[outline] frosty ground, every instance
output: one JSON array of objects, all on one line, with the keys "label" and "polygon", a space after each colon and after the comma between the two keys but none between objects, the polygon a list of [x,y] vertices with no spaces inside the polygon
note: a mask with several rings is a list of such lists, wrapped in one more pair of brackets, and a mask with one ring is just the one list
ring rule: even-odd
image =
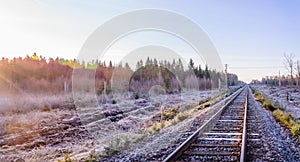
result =
[{"label": "frosty ground", "polygon": [[[224,94],[223,91],[215,90],[210,90],[206,91],[187,91],[177,94],[163,94],[150,97],[146,99],[134,99],[130,94],[113,96],[113,98],[107,97],[105,102],[103,102],[103,96],[97,96],[97,104],[91,102],[96,97],[91,94],[85,94],[81,96],[83,105],[81,105],[82,109],[76,109],[76,102],[71,94],[58,94],[54,96],[45,95],[27,94],[9,96],[7,95],[1,95],[0,126],[0,142],[1,150],[0,161],[7,161],[19,159],[38,161],[55,161],[62,158],[66,154],[77,159],[82,159],[88,156],[94,150],[97,155],[106,156],[114,152],[110,149],[115,147],[121,151],[129,151],[142,152],[165,147],[178,137],[182,131],[183,133],[188,127],[189,123],[195,115],[205,110],[193,111],[194,107],[204,103],[208,100]],[[162,123],[160,121],[162,107],[166,110],[176,109],[176,116],[169,120]]]},{"label": "frosty ground", "polygon": [[[285,109],[288,112],[296,119],[300,119],[300,91],[299,87],[280,87],[276,86],[258,85],[254,85],[256,86],[252,86],[262,92],[274,101],[274,103],[278,103],[280,107]],[[289,99],[286,98],[287,92],[289,96]]]}]

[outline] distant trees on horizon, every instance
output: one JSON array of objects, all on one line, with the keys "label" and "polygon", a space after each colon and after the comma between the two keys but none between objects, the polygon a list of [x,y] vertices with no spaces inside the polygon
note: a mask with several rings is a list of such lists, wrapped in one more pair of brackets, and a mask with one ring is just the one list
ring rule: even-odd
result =
[{"label": "distant trees on horizon", "polygon": [[[209,69],[207,64],[203,70],[199,64],[197,67],[191,58],[189,62],[188,68],[185,68],[181,59],[169,61],[165,60],[158,60],[155,58],[151,59],[148,57],[145,61],[141,60],[137,62],[135,72],[130,67],[128,63],[115,65],[110,60],[108,64],[104,61],[97,60],[86,63],[75,59],[71,60],[60,58],[49,58],[47,61],[45,57],[39,56],[34,53],[31,57],[27,55],[25,58],[18,58],[8,59],[3,57],[0,61],[0,90],[5,91],[34,92],[40,92],[59,93],[67,90],[70,92],[72,89],[72,74],[73,70],[78,70],[83,73],[88,74],[89,78],[82,78],[81,85],[82,86],[91,79],[95,78],[95,84],[96,92],[100,95],[106,87],[107,94],[111,92],[112,84],[121,86],[127,84],[124,88],[129,91],[129,83],[125,83],[126,79],[129,81],[131,77],[145,76],[144,80],[134,79],[133,81],[137,84],[138,81],[145,82],[145,79],[151,80],[158,76],[158,72],[162,73],[162,69],[157,71],[158,67],[163,67],[169,70],[169,73],[162,74],[167,76],[162,76],[165,81],[171,76],[170,74],[174,74],[169,79],[173,81],[169,85],[175,85],[175,78],[176,80],[177,91],[179,84],[183,88],[199,87],[196,89],[204,89],[217,88],[219,84],[224,82],[224,73]],[[152,70],[144,70],[141,75],[141,69],[146,67],[151,67]],[[89,91],[90,89],[86,87],[85,91]],[[164,82],[165,85],[170,83],[168,82]],[[162,82],[156,82],[160,84]]]},{"label": "distant trees on horizon", "polygon": [[261,82],[257,81],[253,81],[253,82],[258,83],[267,84],[265,85],[282,86],[300,86],[300,62],[299,60],[295,61],[295,55],[292,53],[288,54],[284,53],[284,65],[288,73],[287,75],[269,76],[263,77],[261,80]]}]

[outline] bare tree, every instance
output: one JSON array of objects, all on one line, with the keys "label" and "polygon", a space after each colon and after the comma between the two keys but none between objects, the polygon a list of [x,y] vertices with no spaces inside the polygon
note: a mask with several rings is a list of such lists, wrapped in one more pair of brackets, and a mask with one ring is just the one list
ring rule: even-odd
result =
[{"label": "bare tree", "polygon": [[297,82],[297,86],[299,86],[300,78],[300,62],[298,59],[296,62],[295,72],[296,71]]},{"label": "bare tree", "polygon": [[284,53],[284,62],[285,66],[289,73],[291,78],[292,83],[293,85],[293,81],[294,65],[295,65],[294,60],[295,55],[292,53],[288,54]]}]

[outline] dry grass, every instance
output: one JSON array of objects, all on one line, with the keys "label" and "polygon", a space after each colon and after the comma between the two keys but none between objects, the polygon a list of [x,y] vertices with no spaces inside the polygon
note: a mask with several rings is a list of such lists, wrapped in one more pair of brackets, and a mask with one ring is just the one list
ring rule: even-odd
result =
[{"label": "dry grass", "polygon": [[33,94],[19,95],[15,94],[17,95],[2,95],[4,96],[0,102],[0,114],[5,115],[20,114],[27,113],[29,112],[38,110],[39,111],[51,111],[51,108],[55,105],[57,105],[71,101],[71,97],[70,94],[59,94],[55,95],[39,94]]},{"label": "dry grass", "polygon": [[273,110],[273,114],[276,119],[285,125],[291,130],[292,134],[300,139],[300,121],[298,120],[293,119],[293,118],[290,113],[283,111],[279,109],[278,109],[274,111]]},{"label": "dry grass", "polygon": [[58,114],[60,113],[48,112],[32,111],[25,114],[13,114],[15,115],[1,117],[1,125],[0,130],[1,134],[0,135],[8,135],[12,137],[18,136],[12,140],[8,140],[6,141],[6,145],[13,147],[17,145],[21,145],[25,144],[30,143],[40,138],[41,127],[40,129],[39,124],[43,120],[51,118],[57,118]]},{"label": "dry grass", "polygon": [[4,126],[4,130],[6,134],[13,134],[20,133],[31,130],[35,130],[38,129],[38,124],[42,119],[49,118],[54,115],[53,113],[45,112],[39,112],[34,111],[24,114],[17,114],[10,116],[3,117],[2,120]]},{"label": "dry grass", "polygon": [[258,90],[252,89],[254,93],[255,99],[255,100],[260,102],[264,105],[262,106],[264,107],[268,110],[273,111],[279,108],[277,107],[275,107],[272,100],[265,96],[260,92],[256,91]]},{"label": "dry grass", "polygon": [[148,121],[143,124],[143,128],[146,132],[154,134],[159,132],[164,129],[175,125],[187,119],[195,114],[200,110],[204,109],[213,105],[217,103],[225,97],[224,93],[227,94],[224,92],[219,92],[218,94],[214,94],[214,96],[210,96],[210,97],[200,102],[196,102],[194,101],[190,103],[185,103],[180,105],[174,106],[167,108],[162,112],[157,112],[150,120],[152,121]]},{"label": "dry grass", "polygon": [[300,140],[300,121],[293,118],[292,115],[284,110],[283,111],[283,107],[278,107],[274,106],[274,103],[260,92],[255,89],[252,88],[253,93],[254,91],[255,100],[261,102],[263,106],[264,107],[268,110],[272,111],[273,113],[273,115],[276,119],[278,121],[285,125],[288,129],[289,128],[293,135],[299,138]]}]

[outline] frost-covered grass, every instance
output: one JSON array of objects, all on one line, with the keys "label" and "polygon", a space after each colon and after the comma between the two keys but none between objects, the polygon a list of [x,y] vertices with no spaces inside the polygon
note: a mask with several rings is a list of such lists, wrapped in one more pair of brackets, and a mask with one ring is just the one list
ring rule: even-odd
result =
[{"label": "frost-covered grass", "polygon": [[22,114],[27,113],[33,111],[50,111],[52,106],[61,104],[66,102],[70,102],[71,98],[70,94],[58,94],[54,95],[46,94],[17,94],[11,95],[7,94],[4,94],[0,95],[0,114],[5,115]]},{"label": "frost-covered grass", "polygon": [[57,115],[56,113],[52,113],[52,106],[61,104],[65,102],[70,102],[70,96],[64,94],[58,95],[49,95],[43,94],[39,95],[35,94],[16,94],[14,95],[2,94],[0,98],[0,135],[11,134],[18,134],[23,133],[29,131],[38,129],[39,122],[43,119],[52,117]]},{"label": "frost-covered grass", "polygon": [[23,133],[27,131],[34,130],[38,129],[38,124],[41,120],[55,115],[55,114],[47,112],[40,112],[32,111],[25,114],[17,114],[10,116],[1,117],[1,121],[3,126],[3,130],[2,131],[6,134],[14,134]]},{"label": "frost-covered grass", "polygon": [[[114,149],[118,151],[134,150],[134,146],[143,145],[147,146],[154,143],[165,142],[161,137],[167,137],[171,130],[169,138],[174,140],[180,135],[179,132],[188,128],[186,123],[190,122],[194,117],[194,113],[200,113],[200,111],[194,111],[194,106],[199,104],[199,100],[204,100],[220,93],[218,90],[212,90],[210,91],[185,91],[179,94],[161,94],[156,96],[152,96],[146,100],[146,106],[140,106],[135,103],[136,99],[132,98],[130,94],[120,95],[122,94],[108,95],[104,104],[99,101],[102,97],[87,93],[76,96],[74,102],[84,109],[78,111],[80,117],[91,119],[89,123],[85,123],[85,127],[90,131],[95,139],[93,147],[97,149],[97,156],[114,153],[114,150],[107,149],[111,144],[115,146],[110,148],[119,148],[120,150]],[[53,109],[53,105],[60,105],[64,103],[72,103],[72,96],[69,94],[43,95],[29,94],[23,95],[19,95],[0,97],[0,135],[17,134],[34,130],[38,130],[38,124],[45,119],[54,118],[61,118],[67,113],[75,114],[75,110],[64,109],[63,107],[59,109]],[[36,148],[34,152],[27,153],[21,151],[18,153],[28,160],[39,161],[47,161],[55,159],[65,160],[72,159],[83,159],[90,156],[91,146],[84,146],[80,140],[78,144],[61,144],[57,146],[44,146],[40,148]],[[157,121],[157,128],[153,128],[147,127],[151,130],[160,130],[153,133],[141,129],[143,124],[148,121],[154,116],[161,113],[161,106],[163,105],[168,108],[181,106],[181,110],[173,114],[168,114],[168,121],[161,123]],[[116,122],[111,121],[103,115],[103,111],[116,110],[124,112],[124,118]],[[67,148],[72,151],[68,153],[63,151],[58,152],[57,150],[64,150]],[[120,135],[121,139],[118,141],[115,135]],[[168,144],[167,140],[164,145]],[[63,155],[67,155],[66,159]]]},{"label": "frost-covered grass", "polygon": [[[126,137],[129,142],[130,141],[128,149],[129,150],[133,149],[136,145],[143,143],[147,145],[159,139],[153,139],[153,137],[168,134],[167,130],[175,128],[183,122],[190,121],[188,119],[193,116],[193,113],[200,113],[194,110],[194,108],[199,105],[200,101],[204,101],[213,96],[216,96],[221,93],[217,90],[211,90],[209,91],[184,91],[178,94],[162,94],[155,96],[151,96],[147,99],[141,99],[143,98],[135,99],[129,94],[122,95],[120,94],[114,94],[113,97],[116,103],[109,102],[112,98],[106,98],[106,103],[99,103],[99,107],[85,109],[84,114],[91,114],[89,115],[82,115],[88,118],[97,118],[94,114],[100,113],[112,110],[122,111],[125,117],[116,122],[111,122],[109,119],[105,118],[100,119],[87,124],[86,126],[93,134],[98,143],[99,149],[102,150],[103,155],[112,154],[120,150],[110,150],[106,147],[113,144],[123,143],[113,139],[116,139],[115,135],[121,134],[128,137]],[[163,112],[163,121],[160,121],[162,112],[161,106],[165,108]],[[175,133],[169,137],[172,139],[177,139],[174,137],[179,135]],[[136,141],[136,136],[143,136]],[[178,111],[173,111],[173,108],[179,108]],[[143,104],[137,104],[137,101],[141,101]],[[98,96],[99,99],[103,99],[103,96]],[[127,148],[127,146],[121,148]],[[181,129],[180,131],[185,129]]]}]

